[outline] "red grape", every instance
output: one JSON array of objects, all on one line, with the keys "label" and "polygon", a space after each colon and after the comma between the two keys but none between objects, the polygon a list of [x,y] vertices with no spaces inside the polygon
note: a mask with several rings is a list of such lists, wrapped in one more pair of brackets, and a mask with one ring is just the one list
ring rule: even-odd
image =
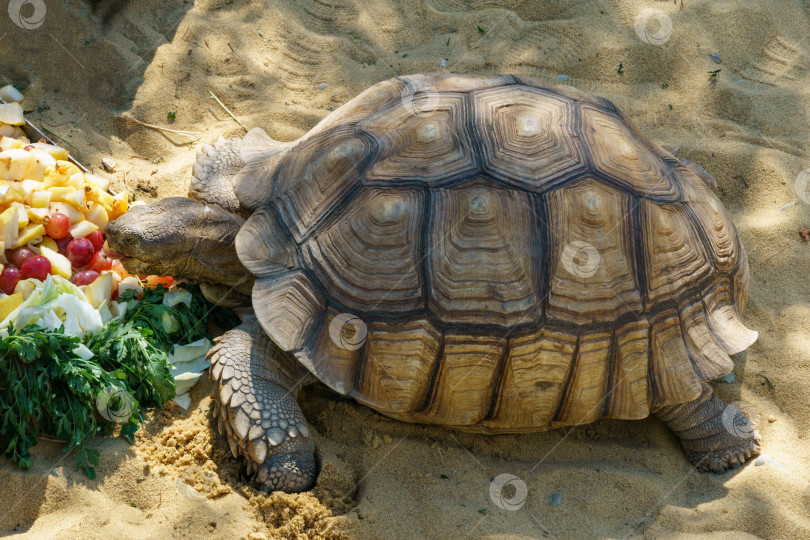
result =
[{"label": "red grape", "polygon": [[103,249],[96,252],[91,259],[89,263],[89,269],[100,273],[100,272],[111,269],[114,260]]},{"label": "red grape", "polygon": [[24,247],[12,252],[10,259],[13,265],[20,268],[26,259],[36,254],[33,251]]},{"label": "red grape", "polygon": [[85,270],[77,273],[71,278],[71,282],[78,286],[84,285],[88,285],[93,282],[99,277],[99,273],[95,271],[91,270]]},{"label": "red grape", "polygon": [[5,294],[12,295],[17,284],[21,278],[20,270],[13,266],[6,266],[0,274],[0,288]]},{"label": "red grape", "polygon": [[92,258],[95,251],[91,242],[84,238],[76,238],[67,245],[66,251],[66,255],[74,267],[82,267],[88,264]]},{"label": "red grape", "polygon": [[93,246],[95,251],[99,251],[103,246],[104,242],[104,238],[101,232],[97,230],[88,234],[85,238],[89,240]]},{"label": "red grape", "polygon": [[44,281],[51,272],[52,268],[49,260],[43,256],[35,256],[37,255],[27,258],[20,269],[20,274],[23,279],[28,279],[33,278],[42,281]]},{"label": "red grape", "polygon": [[66,237],[69,233],[71,224],[69,219],[66,215],[59,213],[51,214],[45,225],[46,233],[52,238],[56,240]]},{"label": "red grape", "polygon": [[56,239],[56,243],[60,254],[65,255],[67,246],[74,238],[69,234],[62,239]]}]

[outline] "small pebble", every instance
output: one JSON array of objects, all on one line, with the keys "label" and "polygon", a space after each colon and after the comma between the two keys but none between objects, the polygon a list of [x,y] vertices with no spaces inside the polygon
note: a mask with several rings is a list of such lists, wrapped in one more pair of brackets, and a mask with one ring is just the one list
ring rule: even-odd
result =
[{"label": "small pebble", "polygon": [[58,471],[55,469],[53,469],[49,472],[54,476],[58,477],[60,476]]},{"label": "small pebble", "polygon": [[787,469],[786,466],[778,462],[767,456],[763,455],[758,457],[755,461],[755,466],[759,466],[767,464],[776,466],[783,469]]},{"label": "small pebble", "polygon": [[318,86],[319,90],[323,91],[324,90],[329,87],[329,84],[327,83],[320,83]]},{"label": "small pebble", "polygon": [[569,76],[564,74],[561,74],[557,76],[557,80],[561,81],[565,81],[568,80]]},{"label": "small pebble", "polygon": [[730,373],[719,378],[719,380],[724,382],[727,383],[733,383],[735,380],[735,375],[734,371],[730,372]]},{"label": "small pebble", "polygon": [[104,168],[107,172],[112,173],[117,165],[115,161],[110,158],[103,158],[102,160],[102,164]]},{"label": "small pebble", "polygon": [[793,201],[791,202],[786,204],[779,208],[778,211],[781,212],[791,208],[797,205],[798,203],[797,201]]},{"label": "small pebble", "polygon": [[562,494],[558,492],[556,493],[552,493],[549,500],[549,505],[552,506],[560,506],[562,503]]},{"label": "small pebble", "polygon": [[717,64],[721,64],[722,60],[721,61],[721,56],[718,54],[707,54],[708,58]]},{"label": "small pebble", "polygon": [[771,415],[768,418],[768,422],[774,423],[777,419],[775,416]]}]

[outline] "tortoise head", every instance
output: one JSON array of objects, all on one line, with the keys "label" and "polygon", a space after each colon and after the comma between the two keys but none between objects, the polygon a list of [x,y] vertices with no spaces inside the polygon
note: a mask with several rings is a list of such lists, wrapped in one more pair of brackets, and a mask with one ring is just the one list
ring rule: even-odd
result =
[{"label": "tortoise head", "polygon": [[106,232],[107,241],[110,249],[123,255],[122,262],[127,271],[138,275],[149,274],[166,275],[195,282],[234,287],[241,292],[249,294],[253,279],[238,259],[234,242],[236,236],[244,222],[243,218],[225,211],[216,206],[182,197],[163,199],[153,204],[134,206],[125,214],[107,225]]}]

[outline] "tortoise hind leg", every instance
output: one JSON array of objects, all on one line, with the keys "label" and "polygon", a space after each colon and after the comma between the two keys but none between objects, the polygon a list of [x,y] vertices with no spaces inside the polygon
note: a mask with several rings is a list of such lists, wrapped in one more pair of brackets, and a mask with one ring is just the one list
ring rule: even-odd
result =
[{"label": "tortoise hind leg", "polygon": [[308,490],[314,485],[317,473],[311,429],[294,398],[305,376],[297,362],[272,343],[254,318],[222,336],[208,354],[211,365],[209,377],[214,384],[213,395],[219,432],[226,438],[234,458],[243,457],[248,476],[262,490],[270,492],[274,491],[297,492]]},{"label": "tortoise hind leg", "polygon": [[687,459],[700,470],[721,473],[728,469],[738,467],[750,458],[760,453],[759,443],[761,439],[752,422],[736,407],[725,403],[713,394],[712,388],[704,382],[702,394],[693,401],[678,405],[663,407],[655,412],[679,437]]}]

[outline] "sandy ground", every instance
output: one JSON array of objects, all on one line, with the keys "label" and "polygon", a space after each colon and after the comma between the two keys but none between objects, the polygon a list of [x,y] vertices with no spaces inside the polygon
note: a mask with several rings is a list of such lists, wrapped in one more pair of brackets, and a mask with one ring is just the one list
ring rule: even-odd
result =
[{"label": "sandy ground", "polygon": [[[674,436],[658,421],[610,422],[534,435],[483,437],[394,422],[316,386],[299,397],[316,430],[323,470],[317,488],[309,494],[264,496],[242,485],[237,465],[212,430],[208,383],[195,387],[191,411],[170,407],[153,415],[133,446],[112,437],[94,442],[102,451],[102,469],[94,482],[74,470],[75,456],[64,456],[58,444],[44,441],[36,448],[34,469],[24,473],[3,459],[0,464],[0,533],[22,538],[547,538],[810,538],[810,281],[807,276],[810,247],[796,232],[810,225],[810,206],[804,202],[780,211],[780,207],[797,200],[796,176],[810,164],[808,141],[810,106],[810,13],[800,0],[567,1],[353,0],[228,0],[101,2],[95,16],[81,0],[46,0],[47,14],[38,29],[21,29],[0,11],[0,81],[26,84],[28,117],[54,132],[88,165],[99,171],[103,156],[117,160],[114,188],[128,187],[141,199],[184,194],[198,145],[245,133],[208,94],[211,88],[246,127],[262,126],[277,140],[295,140],[335,108],[374,83],[395,75],[427,71],[525,74],[568,83],[613,99],[652,140],[682,146],[682,156],[704,165],[717,178],[720,196],[738,227],[751,262],[752,282],[745,321],[761,333],[758,343],[736,358],[736,382],[714,385],[726,401],[745,401],[759,415],[766,463],[719,476],[695,472],[685,460]],[[488,496],[491,479],[502,473],[514,474],[529,488],[524,507],[513,511],[499,509]],[[643,8],[658,9],[667,16],[650,19],[645,41],[672,34],[661,44],[646,43],[633,28]],[[173,129],[203,132],[199,138],[155,131],[123,119],[121,114]]]}]

